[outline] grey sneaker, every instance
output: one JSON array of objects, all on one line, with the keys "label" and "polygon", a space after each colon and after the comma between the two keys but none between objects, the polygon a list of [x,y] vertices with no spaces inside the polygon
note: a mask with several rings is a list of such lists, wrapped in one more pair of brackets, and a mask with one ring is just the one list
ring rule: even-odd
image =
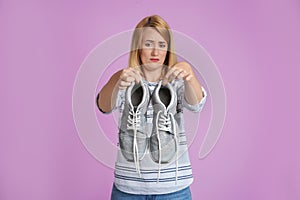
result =
[{"label": "grey sneaker", "polygon": [[153,112],[153,126],[152,133],[150,139],[150,150],[153,161],[159,164],[166,163],[170,162],[178,152],[177,124],[175,120],[174,115],[176,113],[177,99],[176,94],[172,86],[168,83],[166,86],[162,86],[160,81],[158,85],[152,94]]},{"label": "grey sneaker", "polygon": [[123,155],[128,161],[135,162],[136,168],[139,173],[139,161],[143,159],[143,158],[146,153],[148,143],[147,140],[147,134],[145,133],[146,129],[145,113],[146,113],[149,101],[149,90],[142,81],[138,84],[132,83],[132,85],[127,88],[125,96],[125,104],[124,109],[121,120],[121,124],[119,130],[119,142],[121,151]]}]

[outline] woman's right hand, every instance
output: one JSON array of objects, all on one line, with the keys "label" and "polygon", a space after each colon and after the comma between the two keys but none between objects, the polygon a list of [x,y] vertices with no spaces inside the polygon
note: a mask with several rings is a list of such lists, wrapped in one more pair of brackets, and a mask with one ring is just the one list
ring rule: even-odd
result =
[{"label": "woman's right hand", "polygon": [[125,90],[128,86],[130,86],[132,82],[134,82],[138,83],[142,80],[142,76],[141,71],[136,68],[129,67],[124,69],[123,69],[117,84],[119,89],[121,90]]}]

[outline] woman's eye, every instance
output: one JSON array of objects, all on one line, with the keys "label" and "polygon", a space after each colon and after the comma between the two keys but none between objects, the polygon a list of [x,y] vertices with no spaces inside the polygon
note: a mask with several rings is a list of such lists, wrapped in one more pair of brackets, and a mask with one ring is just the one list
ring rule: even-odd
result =
[{"label": "woman's eye", "polygon": [[161,44],[160,47],[161,48],[165,48],[167,46],[165,44]]},{"label": "woman's eye", "polygon": [[151,47],[152,46],[151,43],[145,43],[146,48],[147,47]]}]

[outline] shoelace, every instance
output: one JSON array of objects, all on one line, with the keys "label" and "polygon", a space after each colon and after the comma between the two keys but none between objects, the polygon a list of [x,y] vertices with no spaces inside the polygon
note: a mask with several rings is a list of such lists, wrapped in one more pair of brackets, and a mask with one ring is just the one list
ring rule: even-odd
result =
[{"label": "shoelace", "polygon": [[[168,113],[164,111],[160,110],[157,114],[158,116],[156,120],[156,124],[158,125],[158,130],[172,132],[171,127],[173,128],[173,132],[175,140],[176,150],[176,176],[175,180],[177,185],[178,173],[178,140],[177,135],[176,124],[174,116],[172,113]],[[158,135],[157,133],[158,141],[159,154],[158,173],[157,181],[158,183],[160,178],[161,162],[161,145],[159,133]]]},{"label": "shoelace", "polygon": [[133,153],[134,161],[137,173],[141,176],[139,164],[138,154],[139,154],[138,150],[137,139],[137,131],[140,127],[141,118],[140,114],[141,115],[140,111],[138,109],[135,113],[132,109],[129,112],[129,116],[127,120],[128,124],[127,125],[127,129],[129,130],[133,130],[134,134],[133,147]]}]

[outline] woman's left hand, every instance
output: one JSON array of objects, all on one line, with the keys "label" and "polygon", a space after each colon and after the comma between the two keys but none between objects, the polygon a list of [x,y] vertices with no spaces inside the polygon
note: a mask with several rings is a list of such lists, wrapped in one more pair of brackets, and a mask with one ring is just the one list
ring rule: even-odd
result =
[{"label": "woman's left hand", "polygon": [[179,62],[177,63],[171,67],[170,66],[167,72],[162,81],[162,85],[166,85],[168,83],[166,82],[171,82],[175,79],[180,80],[178,79],[182,79],[185,81],[189,81],[193,76],[193,72],[191,67],[188,63],[184,62]]}]

